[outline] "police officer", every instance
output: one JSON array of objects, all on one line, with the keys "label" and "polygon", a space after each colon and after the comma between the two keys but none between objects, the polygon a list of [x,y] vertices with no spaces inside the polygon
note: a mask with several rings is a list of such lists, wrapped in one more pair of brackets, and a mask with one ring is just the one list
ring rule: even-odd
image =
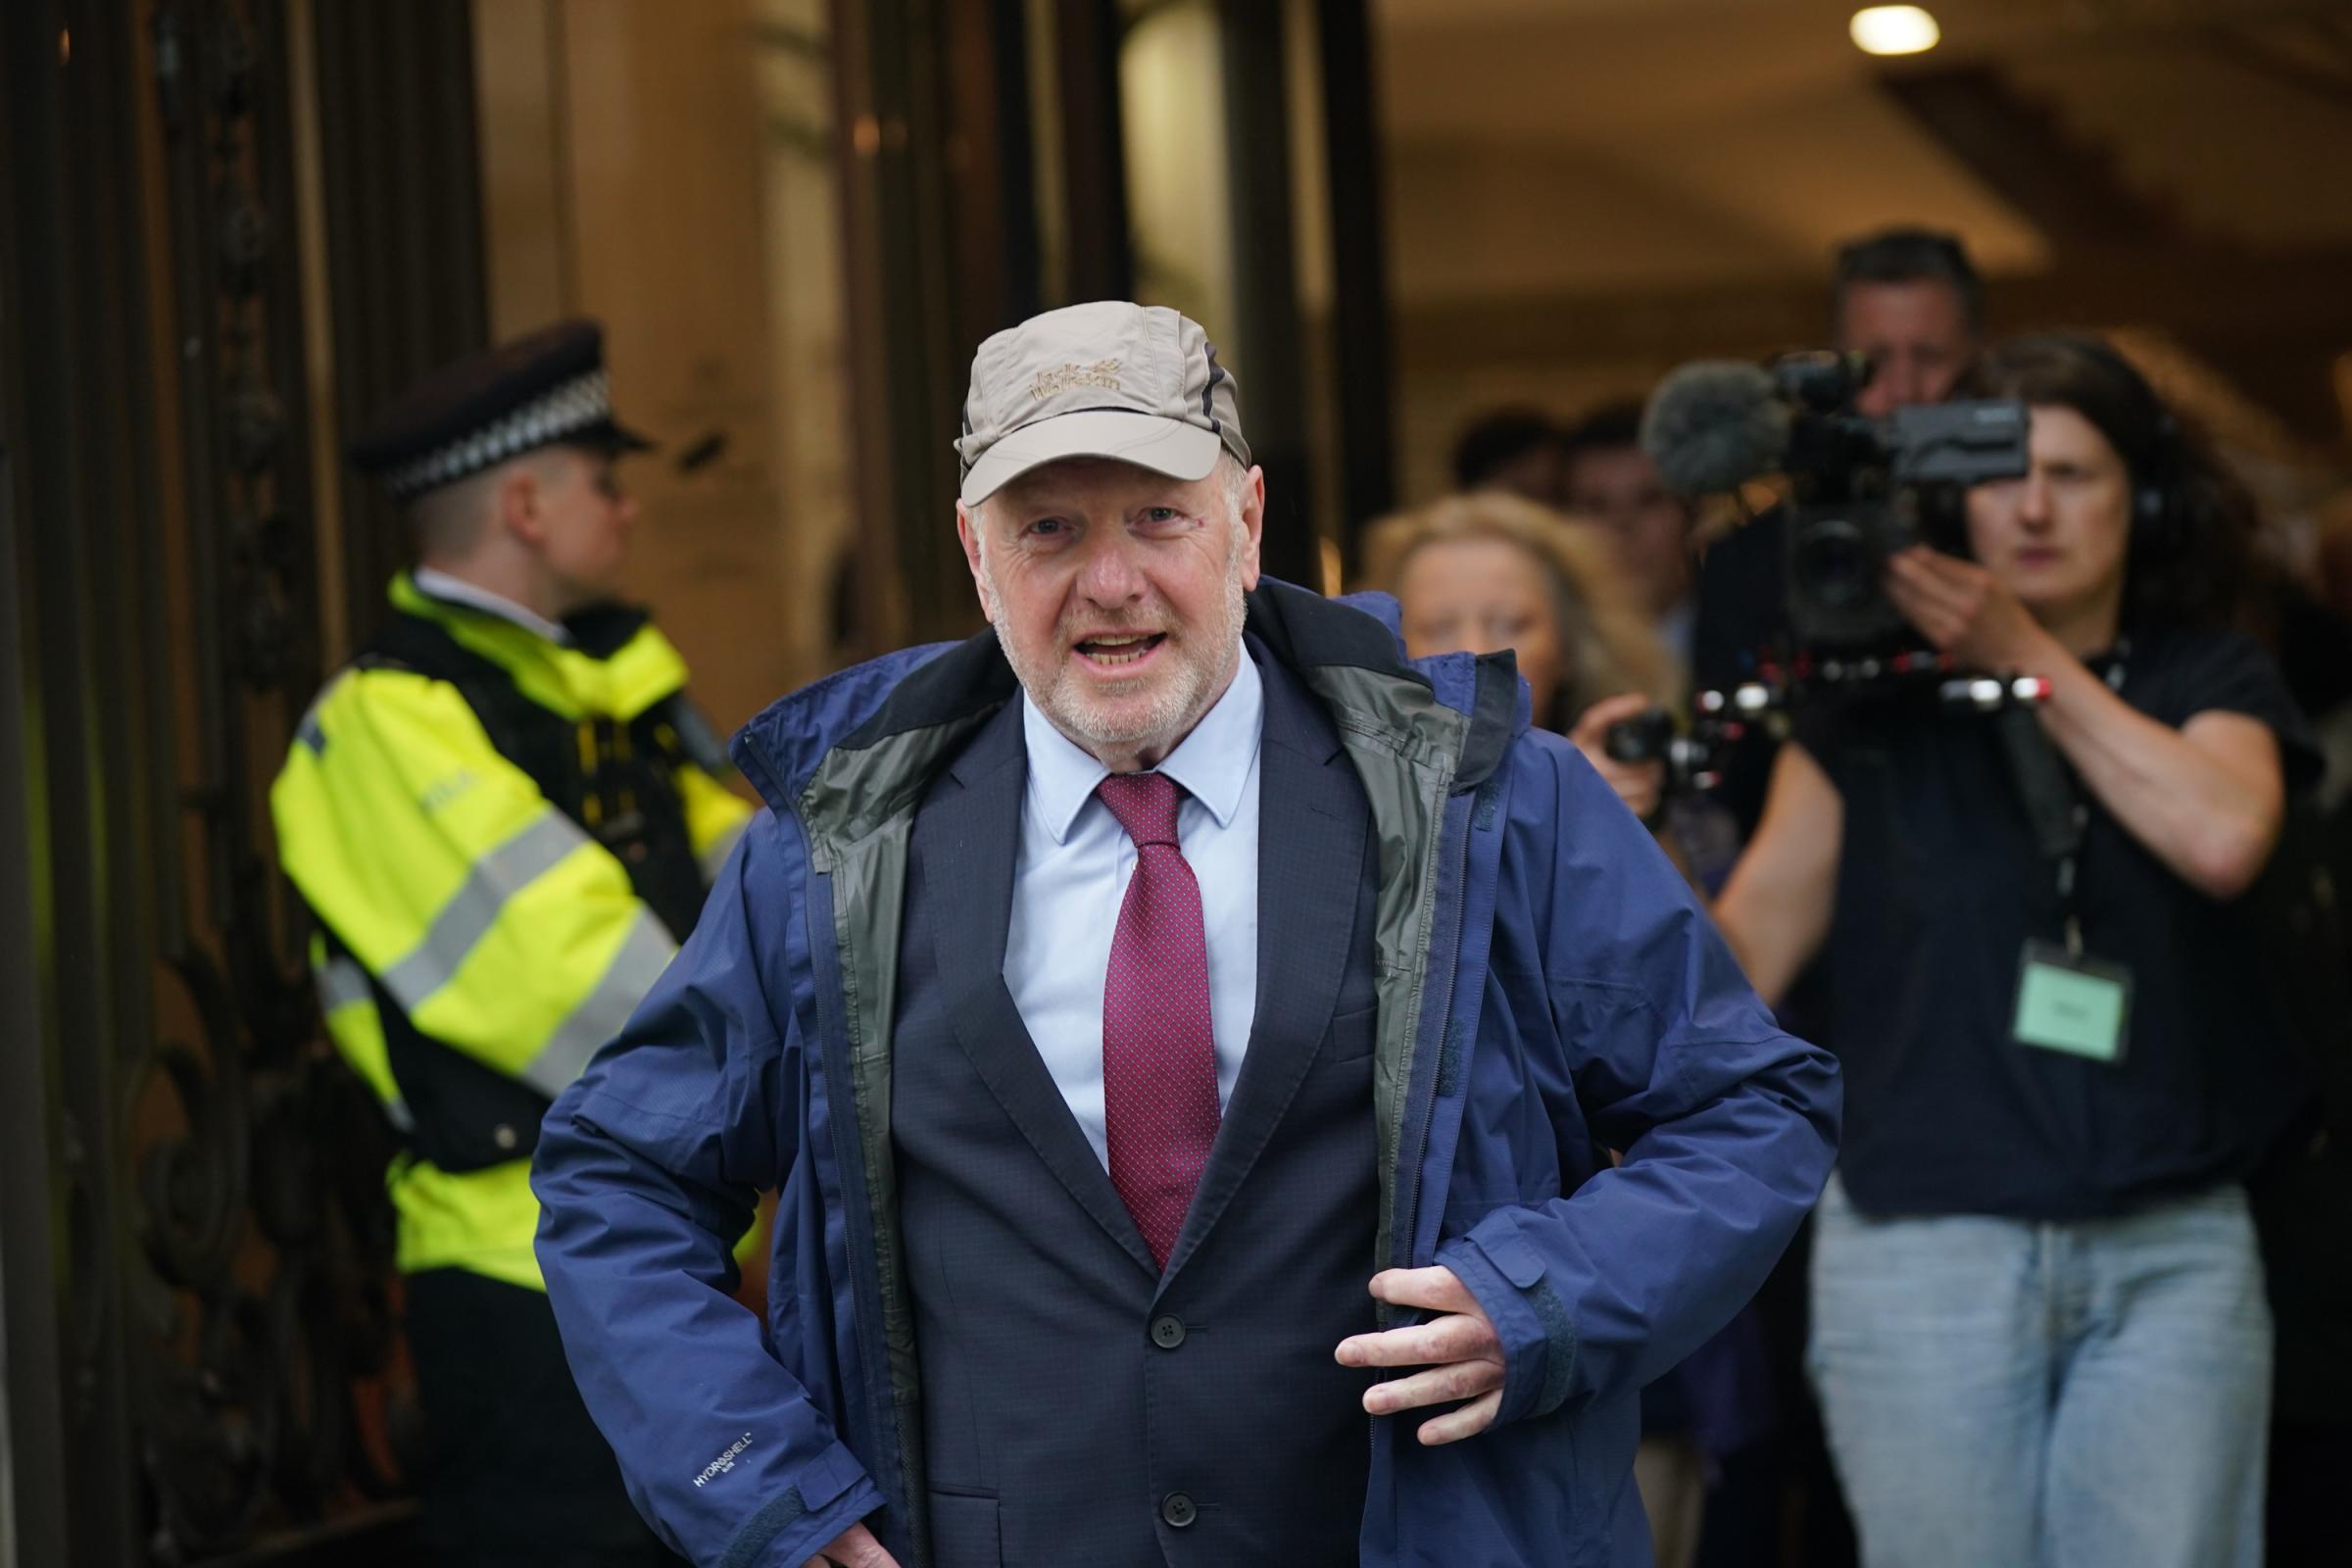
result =
[{"label": "police officer", "polygon": [[671,1562],[627,1501],[611,1451],[588,1418],[565,1364],[531,1246],[538,1215],[526,1179],[544,1109],[624,1021],[694,924],[710,882],[750,813],[722,783],[725,758],[684,697],[685,664],[643,612],[612,602],[637,509],[615,480],[615,459],[648,444],[613,419],[596,323],[566,322],[441,369],[387,410],[352,447],[353,462],[404,504],[421,564],[390,584],[391,620],[322,691],[302,721],[271,798],[284,867],[317,917],[312,956],[329,1031],[343,1055],[378,1095],[406,1145],[390,1170],[412,1353],[436,1457],[423,1486],[423,1531],[436,1562],[584,1568]]}]

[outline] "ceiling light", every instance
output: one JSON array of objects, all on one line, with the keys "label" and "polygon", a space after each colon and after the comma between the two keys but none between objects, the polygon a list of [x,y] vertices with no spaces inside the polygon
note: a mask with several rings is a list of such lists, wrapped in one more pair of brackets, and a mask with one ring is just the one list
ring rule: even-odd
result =
[{"label": "ceiling light", "polygon": [[1853,14],[1848,30],[1855,45],[1866,53],[1878,56],[1895,56],[1922,53],[1937,45],[1941,31],[1934,17],[1923,8],[1909,5],[1872,6]]}]

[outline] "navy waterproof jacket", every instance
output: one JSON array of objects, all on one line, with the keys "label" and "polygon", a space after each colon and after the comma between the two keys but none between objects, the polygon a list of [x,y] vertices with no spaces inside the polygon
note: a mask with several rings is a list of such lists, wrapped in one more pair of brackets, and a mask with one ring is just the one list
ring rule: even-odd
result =
[{"label": "navy waterproof jacket", "polygon": [[[1403,661],[1391,600],[1351,609],[1271,581],[1250,596],[1248,632],[1325,703],[1365,789],[1380,849],[1374,1093],[1380,1167],[1377,1266],[1449,1266],[1494,1319],[1507,1355],[1500,1418],[1477,1438],[1431,1449],[1412,1436],[1428,1412],[1365,1420],[1373,1459],[1360,1539],[1364,1564],[1438,1568],[1646,1563],[1646,1529],[1631,1476],[1640,1391],[1722,1326],[1755,1290],[1823,1185],[1833,1159],[1840,1095],[1834,1060],[1779,1029],[1656,845],[1572,747],[1528,725],[1526,693],[1507,655]],[[548,1113],[535,1163],[542,1267],[579,1385],[643,1512],[682,1554],[709,1568],[796,1568],[861,1517],[907,1568],[928,1568],[918,1363],[901,1250],[888,1116],[895,975],[910,819],[930,781],[1017,688],[991,635],[850,668],[778,703],[744,730],[733,755],[768,802],[736,851],[692,937],[636,1016]],[[731,1299],[729,1246],[764,1188],[780,1193],[764,1323]],[[1054,1401],[1073,1390],[1005,1389],[1004,1398]]]}]

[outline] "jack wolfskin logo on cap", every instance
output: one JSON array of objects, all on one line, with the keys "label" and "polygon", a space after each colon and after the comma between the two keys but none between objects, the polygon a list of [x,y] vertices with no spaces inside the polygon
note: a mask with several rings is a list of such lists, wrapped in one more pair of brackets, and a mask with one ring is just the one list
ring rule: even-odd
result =
[{"label": "jack wolfskin logo on cap", "polygon": [[1093,386],[1116,392],[1122,390],[1119,375],[1121,365],[1117,359],[1103,359],[1085,366],[1070,364],[1042,370],[1036,375],[1031,388],[1032,398],[1041,402],[1076,387]]}]

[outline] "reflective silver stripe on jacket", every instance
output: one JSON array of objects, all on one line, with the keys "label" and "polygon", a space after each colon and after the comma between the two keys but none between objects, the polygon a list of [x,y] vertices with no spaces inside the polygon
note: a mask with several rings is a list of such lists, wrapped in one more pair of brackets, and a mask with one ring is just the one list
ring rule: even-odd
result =
[{"label": "reflective silver stripe on jacket", "polygon": [[466,880],[437,914],[420,944],[383,972],[383,988],[411,1014],[453,978],[469,954],[492,929],[511,899],[591,840],[569,819],[550,807],[523,829],[473,863]]},{"label": "reflective silver stripe on jacket", "polygon": [[[347,956],[336,956],[325,960],[315,968],[315,978],[322,1014],[329,1016],[344,1007],[359,1003],[373,1004],[373,994],[367,973],[357,961]],[[401,1097],[395,1094],[381,1102],[388,1118],[396,1129],[405,1134],[415,1130],[414,1116]]]},{"label": "reflective silver stripe on jacket", "polygon": [[337,956],[328,959],[315,970],[315,978],[322,1013],[330,1015],[351,1003],[370,1000],[371,992],[366,972],[357,961],[347,956]]},{"label": "reflective silver stripe on jacket", "polygon": [[552,1099],[578,1077],[597,1051],[617,1034],[677,951],[666,927],[650,910],[641,907],[616,955],[593,990],[557,1028],[542,1049],[517,1074],[521,1081]]}]

